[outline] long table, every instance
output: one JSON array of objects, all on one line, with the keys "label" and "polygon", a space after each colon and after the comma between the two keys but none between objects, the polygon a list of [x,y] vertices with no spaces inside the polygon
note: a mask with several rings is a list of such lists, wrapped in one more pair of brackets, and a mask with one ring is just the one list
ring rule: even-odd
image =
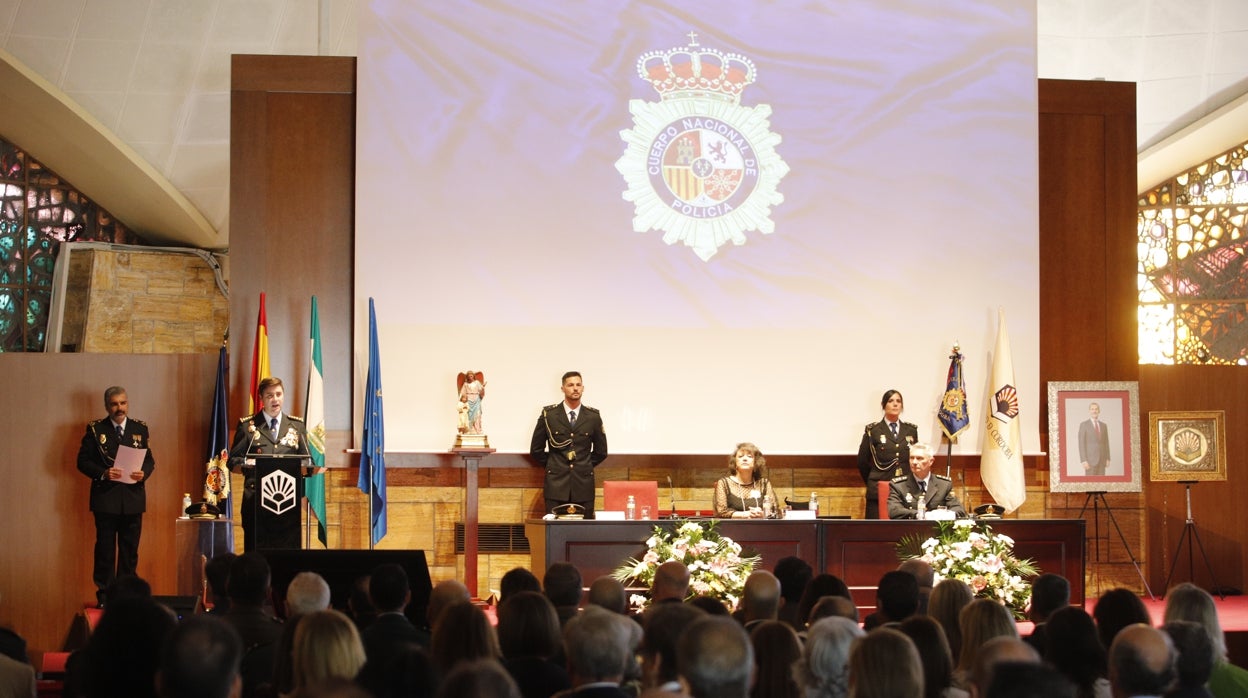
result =
[{"label": "long table", "polygon": [[[824,572],[836,575],[846,582],[860,605],[872,605],[880,576],[898,566],[896,543],[905,537],[935,535],[936,523],[923,521],[853,520],[717,520],[717,530],[742,545],[744,551],[762,555],[762,567],[770,570],[778,559],[795,555],[811,564],[816,573]],[[525,522],[525,534],[529,541],[533,570],[540,575],[553,563],[570,562],[579,569],[586,583],[615,570],[627,558],[640,558],[646,551],[645,541],[652,535],[655,526],[672,526],[672,521],[581,521],[533,519]],[[1015,556],[1033,559],[1040,571],[1063,575],[1070,583],[1072,604],[1084,603],[1085,527],[1084,519],[1036,520],[1007,519],[989,522],[993,530],[1015,539]]]}]

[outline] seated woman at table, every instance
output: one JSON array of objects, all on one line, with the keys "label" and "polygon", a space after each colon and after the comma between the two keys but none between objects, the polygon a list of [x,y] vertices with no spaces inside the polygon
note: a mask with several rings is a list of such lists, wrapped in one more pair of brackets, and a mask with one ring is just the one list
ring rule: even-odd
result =
[{"label": "seated woman at table", "polygon": [[770,502],[773,508],[776,502],[774,491],[766,475],[765,458],[754,444],[746,442],[737,445],[729,460],[728,474],[715,483],[713,503],[716,516],[724,518],[764,518],[763,502]]}]

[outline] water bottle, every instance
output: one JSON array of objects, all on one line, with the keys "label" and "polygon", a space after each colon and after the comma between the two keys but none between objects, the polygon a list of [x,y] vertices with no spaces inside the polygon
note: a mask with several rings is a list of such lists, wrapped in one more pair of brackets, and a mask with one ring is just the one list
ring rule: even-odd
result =
[{"label": "water bottle", "polygon": [[634,495],[629,495],[627,500],[626,507],[625,518],[628,520],[636,520],[636,503]]},{"label": "water bottle", "polygon": [[817,493],[812,491],[810,495],[808,507],[810,510],[814,512],[814,516],[818,517],[818,513],[819,507]]},{"label": "water bottle", "polygon": [[184,493],[182,500],[182,507],[180,513],[179,518],[188,518],[187,509],[192,505],[192,501],[189,493]]},{"label": "water bottle", "polygon": [[925,497],[920,493],[917,504],[917,508],[916,519],[923,520],[926,518],[926,506]]},{"label": "water bottle", "polygon": [[772,518],[773,506],[770,495],[768,495],[763,498],[762,506],[764,519],[768,519]]}]

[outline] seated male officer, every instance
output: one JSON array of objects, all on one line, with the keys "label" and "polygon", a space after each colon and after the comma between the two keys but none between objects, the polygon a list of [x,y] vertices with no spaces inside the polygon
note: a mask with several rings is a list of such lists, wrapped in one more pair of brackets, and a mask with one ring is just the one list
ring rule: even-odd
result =
[{"label": "seated male officer", "polygon": [[913,479],[904,475],[891,479],[888,502],[889,519],[913,519],[917,517],[920,501],[923,501],[925,511],[946,509],[961,517],[967,516],[964,508],[954,494],[952,482],[948,477],[932,474],[931,469],[934,459],[931,448],[926,444],[918,443],[910,447],[909,461]]}]

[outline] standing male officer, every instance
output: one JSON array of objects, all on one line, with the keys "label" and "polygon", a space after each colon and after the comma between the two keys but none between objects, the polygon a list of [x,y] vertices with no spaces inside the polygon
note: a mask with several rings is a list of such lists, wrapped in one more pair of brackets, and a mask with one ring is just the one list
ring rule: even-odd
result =
[{"label": "standing male officer", "polygon": [[579,372],[569,371],[562,376],[563,401],[542,408],[532,436],[530,454],[535,463],[545,467],[544,498],[547,513],[562,505],[573,504],[583,507],[586,518],[593,518],[595,487],[594,469],[608,457],[607,440],[599,410],[582,404],[583,382]]},{"label": "standing male officer", "polygon": [[[256,551],[256,512],[257,482],[255,458],[274,455],[308,455],[305,425],[302,419],[283,413],[284,389],[280,378],[264,377],[258,385],[261,410],[239,421],[230,451],[229,467],[233,471],[242,470],[245,476],[241,508],[245,552]],[[272,543],[271,548],[296,549],[301,548],[299,516],[291,517],[293,524],[280,531],[266,531],[266,536]],[[294,501],[301,501],[304,495],[302,478],[299,477]]]},{"label": "standing male officer", "polygon": [[[90,508],[94,515],[96,530],[93,574],[98,603],[103,604],[106,589],[116,576],[136,574],[142,519],[145,508],[145,482],[154,470],[154,459],[151,452],[147,425],[139,420],[128,418],[128,399],[124,387],[112,386],[104,392],[104,403],[108,416],[87,424],[77,458],[77,469],[91,479]],[[114,465],[119,446],[146,450],[141,469],[129,473],[127,482],[122,469]]]}]

